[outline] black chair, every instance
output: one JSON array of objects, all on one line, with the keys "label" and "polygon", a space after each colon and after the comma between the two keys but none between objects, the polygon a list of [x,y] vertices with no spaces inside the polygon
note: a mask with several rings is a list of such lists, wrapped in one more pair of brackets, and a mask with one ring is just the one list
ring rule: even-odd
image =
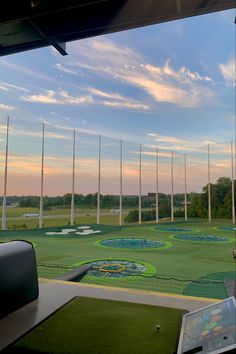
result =
[{"label": "black chair", "polygon": [[39,294],[38,281],[35,252],[33,246],[30,242],[16,240],[18,241],[13,241],[4,243],[0,243],[0,319],[12,312],[37,298]]}]

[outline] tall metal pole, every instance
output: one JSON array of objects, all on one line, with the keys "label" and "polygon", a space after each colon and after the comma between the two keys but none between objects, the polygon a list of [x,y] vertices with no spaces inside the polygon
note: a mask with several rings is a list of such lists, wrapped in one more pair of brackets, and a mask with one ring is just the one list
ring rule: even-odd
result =
[{"label": "tall metal pole", "polygon": [[73,143],[72,160],[72,186],[71,203],[71,225],[74,225],[74,198],[75,180],[75,129],[73,132]]},{"label": "tall metal pole", "polygon": [[234,165],[233,148],[233,144],[231,140],[231,166],[232,172],[231,176],[232,182],[231,180],[232,186],[232,223],[235,224],[235,197],[234,180]]},{"label": "tall metal pole", "polygon": [[6,230],[7,228],[6,209],[6,204],[7,186],[8,168],[8,153],[9,135],[9,115],[7,118],[7,124],[6,143],[5,160],[5,164],[4,183],[4,189],[2,207],[2,230]]},{"label": "tall metal pole", "polygon": [[44,156],[45,138],[45,126],[43,122],[42,127],[42,145],[41,162],[41,182],[40,199],[39,216],[39,228],[42,228],[43,226],[43,203],[44,185]]},{"label": "tall metal pole", "polygon": [[210,179],[211,181],[210,170],[210,145],[208,142],[208,220],[210,224],[211,222],[211,188],[210,183],[211,183]]},{"label": "tall metal pole", "polygon": [[188,218],[187,213],[187,156],[185,152],[184,157],[184,179],[185,191],[184,200],[185,216],[185,220],[186,222]]},{"label": "tall metal pole", "polygon": [[98,186],[97,203],[97,224],[100,224],[100,196],[101,178],[101,135],[99,135],[98,148]]},{"label": "tall metal pole", "polygon": [[156,223],[160,222],[159,221],[159,160],[158,151],[158,147],[156,147]]},{"label": "tall metal pole", "polygon": [[171,220],[173,223],[174,219],[174,198],[173,200],[174,196],[174,185],[173,168],[173,150],[171,153]]},{"label": "tall metal pole", "polygon": [[119,225],[122,225],[122,202],[123,186],[123,151],[122,140],[120,140],[120,191],[119,208]]},{"label": "tall metal pole", "polygon": [[141,164],[142,160],[141,162],[142,154],[141,156],[142,152],[142,147],[140,143],[139,148],[139,224],[141,224],[142,220],[142,210],[141,193],[142,193],[141,188],[141,181],[142,183],[141,178],[142,168]]}]

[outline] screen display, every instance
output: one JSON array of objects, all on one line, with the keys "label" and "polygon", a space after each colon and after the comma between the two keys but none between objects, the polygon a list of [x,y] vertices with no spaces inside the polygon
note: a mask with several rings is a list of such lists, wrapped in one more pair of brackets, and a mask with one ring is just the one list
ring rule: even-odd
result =
[{"label": "screen display", "polygon": [[187,314],[183,318],[183,319],[178,350],[178,354],[192,354],[196,353],[207,354],[212,354],[223,353],[236,347],[236,305],[234,297],[231,297],[220,302]]}]

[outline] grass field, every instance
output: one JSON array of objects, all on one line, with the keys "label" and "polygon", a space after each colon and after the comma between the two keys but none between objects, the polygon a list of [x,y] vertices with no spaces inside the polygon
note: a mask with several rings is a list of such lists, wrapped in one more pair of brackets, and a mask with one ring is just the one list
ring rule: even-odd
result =
[{"label": "grass field", "polygon": [[[204,243],[175,240],[171,235],[185,234],[189,232],[155,230],[155,224],[128,226],[91,225],[94,230],[100,230],[101,233],[83,236],[73,234],[67,235],[46,235],[47,231],[62,230],[58,227],[39,230],[9,230],[0,232],[0,241],[23,239],[33,242],[37,257],[39,277],[55,278],[78,266],[82,263],[95,259],[128,259],[151,264],[155,274],[143,276],[139,275],[120,279],[103,277],[99,278],[87,275],[83,278],[81,282],[96,283],[106,285],[141,289],[216,298],[223,298],[227,297],[223,280],[234,278],[235,262],[232,251],[235,247],[235,232],[217,228],[223,225],[230,227],[230,223],[216,222],[210,224],[202,221],[189,222],[162,223],[162,226],[175,227],[185,227],[193,229],[190,233],[215,235],[228,238],[229,242],[221,243]],[[117,249],[99,246],[98,241],[103,239],[120,238],[145,238],[150,240],[165,241],[172,244],[169,248],[145,250]]]},{"label": "grass field", "polygon": [[[7,208],[7,223],[8,229],[25,229],[38,228],[39,221],[38,217],[34,217],[30,218],[23,217],[24,214],[35,213],[39,213],[39,208],[17,207],[13,207],[11,208]],[[70,215],[71,211],[70,208],[56,208],[56,207],[49,210],[44,210],[44,227],[59,226],[57,225],[63,226],[70,225]],[[97,212],[96,208],[75,208],[75,222],[80,223],[84,223],[91,224],[96,222],[97,218]],[[117,225],[119,222],[119,214],[111,214],[111,209],[101,209],[101,223],[108,224]],[[123,223],[125,217],[128,213],[130,209],[123,208]],[[1,224],[2,211],[0,208],[0,228]]]},{"label": "grass field", "polygon": [[[41,324],[34,330],[3,353],[36,353],[52,353],[57,354],[61,353],[74,354],[145,354],[171,354],[177,350],[177,346],[182,317],[185,311],[161,307],[114,301],[92,299],[80,297],[74,300]],[[158,323],[161,327],[159,332],[155,329]]]}]

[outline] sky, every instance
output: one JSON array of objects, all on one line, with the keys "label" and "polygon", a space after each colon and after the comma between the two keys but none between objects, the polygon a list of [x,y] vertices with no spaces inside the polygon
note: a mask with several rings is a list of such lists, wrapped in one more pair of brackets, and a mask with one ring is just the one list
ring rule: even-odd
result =
[{"label": "sky", "polygon": [[[71,179],[62,174],[71,152],[71,135],[65,138],[72,128],[76,128],[87,137],[87,144],[81,157],[84,164],[84,174],[80,181],[80,186],[84,184],[83,192],[96,191],[97,185],[94,171],[88,174],[90,167],[95,165],[95,156],[97,152],[97,134],[102,134],[107,153],[106,176],[110,176],[105,183],[104,191],[114,192],[115,179],[111,177],[111,170],[114,174],[114,156],[118,157],[120,139],[135,143],[127,149],[126,159],[129,163],[129,177],[137,176],[137,166],[138,156],[137,143],[160,147],[163,151],[163,159],[172,149],[178,153],[191,151],[210,142],[211,144],[228,143],[235,138],[235,40],[234,9],[211,14],[174,21],[68,43],[67,48],[68,56],[63,57],[54,48],[49,47],[7,56],[0,58],[0,118],[3,122],[8,115],[13,123],[10,137],[12,158],[10,160],[10,192],[24,191],[32,194],[38,184],[38,178],[32,182],[31,176],[34,170],[40,170],[40,129],[42,121],[46,123],[48,131],[47,136],[51,141],[47,149],[48,159],[51,158],[48,168],[48,193],[56,194],[59,190],[59,180],[55,185],[55,165],[60,167],[57,171],[57,176],[63,176],[63,192],[69,189]],[[143,153],[147,163],[156,154],[145,147]],[[1,150],[4,151],[4,123],[2,126],[0,138]],[[222,170],[224,159],[221,153],[217,170]],[[126,189],[134,193],[135,189],[130,180]],[[29,174],[19,172],[25,162],[24,171],[30,170]],[[64,151],[59,154],[58,149],[63,143]],[[116,146],[113,157],[111,157],[112,146]],[[119,139],[108,143],[109,138]],[[147,182],[146,192],[151,189]],[[117,179],[119,174],[118,168],[115,174]],[[51,170],[51,181],[49,166],[54,166]],[[230,148],[224,145],[224,151]],[[3,154],[0,160],[4,164]],[[16,189],[11,186],[18,184]]]}]

